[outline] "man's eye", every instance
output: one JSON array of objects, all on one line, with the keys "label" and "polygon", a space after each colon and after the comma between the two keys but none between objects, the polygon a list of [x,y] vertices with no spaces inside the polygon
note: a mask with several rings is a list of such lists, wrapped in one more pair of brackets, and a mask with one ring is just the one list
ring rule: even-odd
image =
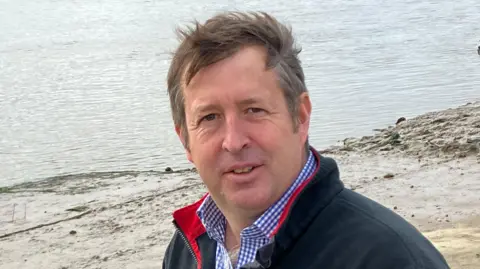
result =
[{"label": "man's eye", "polygon": [[247,111],[250,113],[256,113],[263,112],[264,110],[260,108],[256,108],[252,107],[254,108],[249,108]]},{"label": "man's eye", "polygon": [[211,121],[216,119],[216,114],[209,114],[205,116],[202,118],[202,122],[203,120],[206,121]]}]

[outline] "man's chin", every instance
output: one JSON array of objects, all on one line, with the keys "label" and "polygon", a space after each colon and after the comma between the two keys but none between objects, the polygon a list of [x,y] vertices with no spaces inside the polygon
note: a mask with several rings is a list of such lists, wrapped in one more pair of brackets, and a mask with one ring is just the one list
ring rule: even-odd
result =
[{"label": "man's chin", "polygon": [[252,193],[252,191],[245,191],[237,191],[231,195],[229,201],[234,207],[244,211],[258,212],[262,212],[266,210],[269,206],[271,202],[269,198],[270,196],[265,193]]}]

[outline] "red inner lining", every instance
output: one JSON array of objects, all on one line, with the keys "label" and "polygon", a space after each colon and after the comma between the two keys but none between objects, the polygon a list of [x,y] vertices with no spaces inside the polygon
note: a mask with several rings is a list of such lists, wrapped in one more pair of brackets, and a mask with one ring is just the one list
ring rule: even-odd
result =
[{"label": "red inner lining", "polygon": [[202,234],[206,232],[204,227],[197,215],[196,212],[198,208],[207,196],[206,193],[200,200],[190,205],[185,207],[178,210],[173,213],[173,217],[184,234],[189,242],[197,260],[197,268],[201,269],[202,265],[202,260],[199,248],[196,239]]}]

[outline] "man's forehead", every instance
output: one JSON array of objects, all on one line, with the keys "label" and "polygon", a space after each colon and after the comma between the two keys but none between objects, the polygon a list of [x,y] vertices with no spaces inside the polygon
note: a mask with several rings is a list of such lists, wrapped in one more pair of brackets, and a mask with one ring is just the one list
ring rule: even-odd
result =
[{"label": "man's forehead", "polygon": [[216,62],[205,66],[195,71],[195,74],[188,74],[190,68],[193,63],[191,62],[187,63],[182,76],[182,85],[187,86],[199,80],[204,76],[215,76],[221,73],[228,72],[226,73],[235,76],[251,73],[252,74],[257,74],[262,71],[268,71],[266,63],[266,55],[265,48],[259,46],[255,46],[251,46],[243,47],[231,55]]}]

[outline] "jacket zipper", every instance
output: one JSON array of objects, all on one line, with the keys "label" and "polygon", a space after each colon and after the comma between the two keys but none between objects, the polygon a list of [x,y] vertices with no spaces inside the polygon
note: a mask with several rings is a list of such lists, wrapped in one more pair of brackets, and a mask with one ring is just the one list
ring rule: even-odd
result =
[{"label": "jacket zipper", "polygon": [[174,221],[174,225],[177,231],[180,235],[187,247],[190,253],[193,257],[198,268],[198,261],[196,255],[194,253],[189,241],[187,239],[184,234],[175,222]]}]

